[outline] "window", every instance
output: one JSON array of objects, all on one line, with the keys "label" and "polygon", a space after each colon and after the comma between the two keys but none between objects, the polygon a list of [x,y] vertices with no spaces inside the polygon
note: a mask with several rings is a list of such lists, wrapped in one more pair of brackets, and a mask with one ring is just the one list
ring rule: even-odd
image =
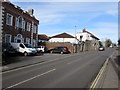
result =
[{"label": "window", "polygon": [[30,44],[30,39],[28,38],[26,38],[26,44]]},{"label": "window", "polygon": [[25,21],[23,21],[23,27],[21,28],[25,29]]},{"label": "window", "polygon": [[18,20],[18,27],[21,28],[22,28],[22,23],[23,25],[22,21],[22,17],[19,17]]},{"label": "window", "polygon": [[27,23],[27,27],[26,30],[29,31],[30,31],[31,27],[31,25],[28,21]]},{"label": "window", "polygon": [[33,27],[33,33],[36,33],[37,32],[36,29],[37,26],[35,24]]},{"label": "window", "polygon": [[80,41],[82,41],[83,36],[80,36]]},{"label": "window", "polygon": [[16,17],[16,20],[17,24],[16,22],[17,26],[16,24],[17,27],[25,29],[25,21],[22,17],[18,17],[17,19]]},{"label": "window", "polygon": [[35,48],[36,42],[36,40],[33,39],[33,45]]},{"label": "window", "polygon": [[16,16],[15,20],[16,18],[15,23],[15,27],[17,27],[18,23],[18,18]]},{"label": "window", "polygon": [[6,43],[10,43],[11,41],[11,35],[10,34],[6,34],[5,37],[5,41]]},{"label": "window", "polygon": [[20,44],[21,49],[22,48],[26,48],[22,45],[24,44]]},{"label": "window", "polygon": [[6,22],[7,25],[11,25],[12,27],[13,17],[12,15],[7,13]]}]

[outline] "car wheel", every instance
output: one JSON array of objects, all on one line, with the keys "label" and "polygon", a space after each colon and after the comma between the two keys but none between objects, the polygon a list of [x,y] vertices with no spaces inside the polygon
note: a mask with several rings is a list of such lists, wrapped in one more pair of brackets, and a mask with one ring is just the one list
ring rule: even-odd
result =
[{"label": "car wheel", "polygon": [[26,52],[24,52],[24,56],[27,56],[29,54]]},{"label": "car wheel", "polygon": [[63,54],[63,52],[59,52],[62,54]]}]

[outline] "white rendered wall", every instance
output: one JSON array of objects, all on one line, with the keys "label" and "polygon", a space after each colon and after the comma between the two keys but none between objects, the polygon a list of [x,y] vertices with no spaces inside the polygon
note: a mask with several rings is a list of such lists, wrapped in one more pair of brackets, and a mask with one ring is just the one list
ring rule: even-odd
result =
[{"label": "white rendered wall", "polygon": [[73,43],[77,41],[73,38],[52,38],[48,41],[53,42],[68,42]]},{"label": "white rendered wall", "polygon": [[78,40],[80,40],[80,36],[84,36],[82,38],[82,41],[90,40],[94,40],[93,39],[90,35],[90,34],[83,32],[85,33],[77,33],[76,36]]}]

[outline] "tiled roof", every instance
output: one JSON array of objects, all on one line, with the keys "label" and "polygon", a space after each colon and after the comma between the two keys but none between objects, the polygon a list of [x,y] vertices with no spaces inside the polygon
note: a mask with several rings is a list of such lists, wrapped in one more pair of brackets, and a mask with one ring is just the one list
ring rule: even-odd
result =
[{"label": "tiled roof", "polygon": [[47,35],[43,34],[39,34],[38,36],[38,40],[49,40],[49,37]]},{"label": "tiled roof", "polygon": [[49,38],[75,38],[71,35],[66,33],[61,33],[63,34],[59,34],[51,37]]},{"label": "tiled roof", "polygon": [[85,32],[91,35],[91,37],[95,38],[95,39],[99,40],[100,39],[91,33],[87,31],[85,30],[87,29],[83,29],[83,32]]}]

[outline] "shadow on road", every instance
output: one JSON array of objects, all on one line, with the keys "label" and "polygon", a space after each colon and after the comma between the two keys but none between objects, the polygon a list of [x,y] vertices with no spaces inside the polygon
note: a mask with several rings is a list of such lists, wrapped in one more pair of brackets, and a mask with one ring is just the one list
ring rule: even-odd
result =
[{"label": "shadow on road", "polygon": [[24,60],[26,60],[35,56],[43,56],[45,54],[43,53],[38,53],[35,55],[24,56],[21,54],[9,54],[5,56],[2,55],[2,64],[3,66],[6,65],[14,63],[20,62]]}]

